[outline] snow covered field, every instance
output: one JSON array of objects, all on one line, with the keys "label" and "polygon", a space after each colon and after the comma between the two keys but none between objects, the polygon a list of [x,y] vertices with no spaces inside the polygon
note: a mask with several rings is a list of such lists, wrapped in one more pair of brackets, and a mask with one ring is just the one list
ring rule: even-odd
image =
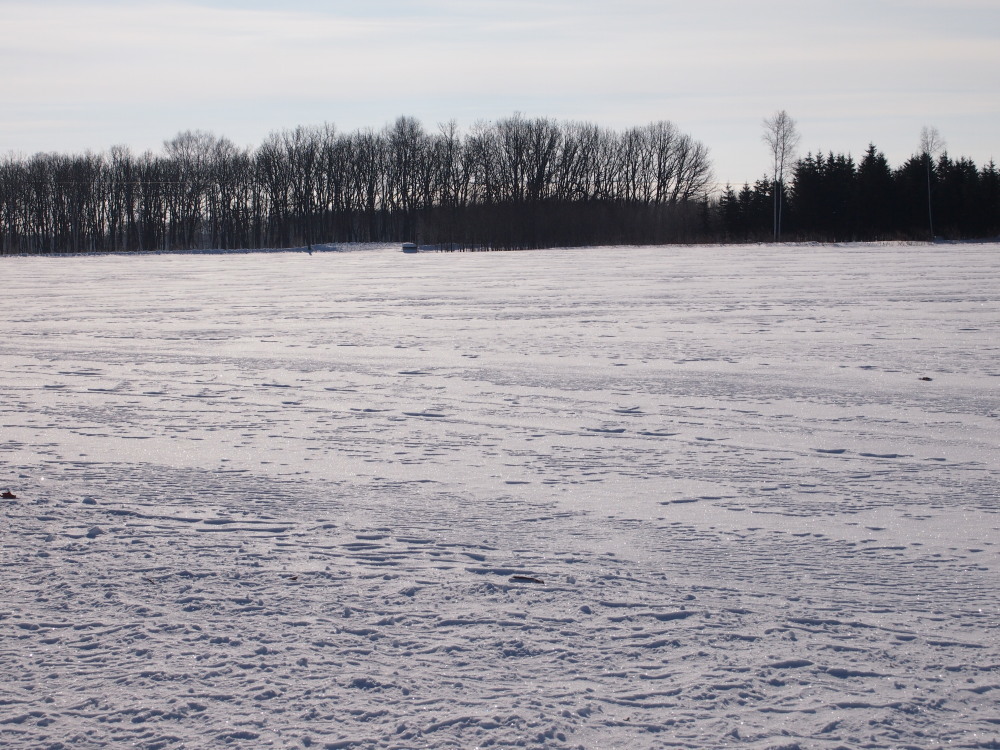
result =
[{"label": "snow covered field", "polygon": [[999,748],[1000,723],[1000,246],[924,246],[616,248],[505,253],[404,255],[395,247],[354,252],[0,259],[0,487],[17,496],[0,501],[0,739],[3,748],[505,748]]}]

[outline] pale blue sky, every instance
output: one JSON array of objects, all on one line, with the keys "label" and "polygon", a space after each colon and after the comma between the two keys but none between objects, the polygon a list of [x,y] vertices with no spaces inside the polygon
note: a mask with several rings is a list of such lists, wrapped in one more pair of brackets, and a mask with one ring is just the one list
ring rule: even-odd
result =
[{"label": "pale blue sky", "polygon": [[463,126],[512,114],[582,120],[619,128],[666,118],[710,147],[718,182],[742,183],[764,174],[768,156],[760,139],[762,118],[784,108],[798,121],[803,152],[820,149],[861,154],[872,140],[896,165],[916,150],[922,125],[938,127],[952,156],[969,155],[980,164],[1000,156],[1000,0],[491,0],[284,0],[106,0],[100,1],[0,0],[0,153],[102,151],[115,144],[159,151],[163,141],[186,129],[209,130],[243,145],[256,145],[272,130],[330,122],[342,130],[382,126],[402,113],[418,117],[429,130],[452,118]]}]

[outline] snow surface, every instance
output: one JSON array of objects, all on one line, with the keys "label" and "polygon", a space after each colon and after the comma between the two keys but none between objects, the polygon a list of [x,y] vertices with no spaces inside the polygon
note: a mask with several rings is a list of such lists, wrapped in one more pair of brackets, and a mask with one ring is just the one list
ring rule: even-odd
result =
[{"label": "snow surface", "polygon": [[603,248],[506,253],[401,253],[397,247],[347,253],[8,258],[0,261],[0,486],[18,497],[0,501],[0,744],[5,748],[423,747],[746,748],[1000,748],[1000,246],[887,246]]}]

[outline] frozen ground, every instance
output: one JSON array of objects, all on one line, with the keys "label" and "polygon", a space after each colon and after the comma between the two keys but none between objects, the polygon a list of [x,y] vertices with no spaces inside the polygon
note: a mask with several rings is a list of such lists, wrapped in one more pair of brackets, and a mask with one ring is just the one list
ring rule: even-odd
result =
[{"label": "frozen ground", "polygon": [[0,501],[0,743],[5,748],[423,747],[745,748],[999,748],[1000,724],[1000,246],[942,246],[601,249],[508,253],[403,255],[395,247],[347,253],[0,259],[0,487],[18,496]]}]

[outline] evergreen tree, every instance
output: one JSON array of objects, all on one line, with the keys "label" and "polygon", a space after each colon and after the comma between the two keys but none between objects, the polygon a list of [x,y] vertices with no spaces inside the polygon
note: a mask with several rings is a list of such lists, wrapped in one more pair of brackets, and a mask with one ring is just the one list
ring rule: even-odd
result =
[{"label": "evergreen tree", "polygon": [[824,185],[825,160],[821,153],[814,156],[811,152],[795,163],[792,173],[791,199],[789,224],[796,237],[803,239],[818,239],[817,233],[822,231],[824,223],[823,217],[825,200]]},{"label": "evergreen tree", "polygon": [[853,159],[850,155],[839,154],[834,156],[832,152],[828,155],[824,177],[827,198],[825,230],[828,239],[834,241],[851,240],[857,238],[856,223],[856,168]]},{"label": "evergreen tree", "polygon": [[725,241],[732,241],[738,239],[745,239],[742,235],[740,202],[738,197],[731,185],[727,183],[718,201],[717,209],[722,231],[722,236]]},{"label": "evergreen tree", "polygon": [[937,222],[941,236],[953,239],[959,239],[975,236],[984,228],[976,226],[982,222],[976,210],[976,197],[979,191],[979,171],[971,160],[963,158],[953,162],[945,152],[938,160],[937,173],[939,175],[938,218]]},{"label": "evergreen tree", "polygon": [[882,240],[890,237],[895,223],[896,204],[897,202],[891,169],[885,155],[877,150],[874,144],[870,144],[858,167],[856,196],[857,204],[857,230],[858,238],[864,240]]},{"label": "evergreen tree", "polygon": [[[927,166],[923,153],[911,157],[894,171],[893,178],[897,200],[894,222],[895,229],[900,236],[912,238],[926,238],[928,226],[927,192]],[[936,181],[936,173],[931,169],[930,178],[932,186]]]},{"label": "evergreen tree", "polygon": [[975,210],[981,221],[977,228],[977,237],[993,237],[1000,236],[1000,172],[992,159],[980,172],[979,187],[976,200]]}]

